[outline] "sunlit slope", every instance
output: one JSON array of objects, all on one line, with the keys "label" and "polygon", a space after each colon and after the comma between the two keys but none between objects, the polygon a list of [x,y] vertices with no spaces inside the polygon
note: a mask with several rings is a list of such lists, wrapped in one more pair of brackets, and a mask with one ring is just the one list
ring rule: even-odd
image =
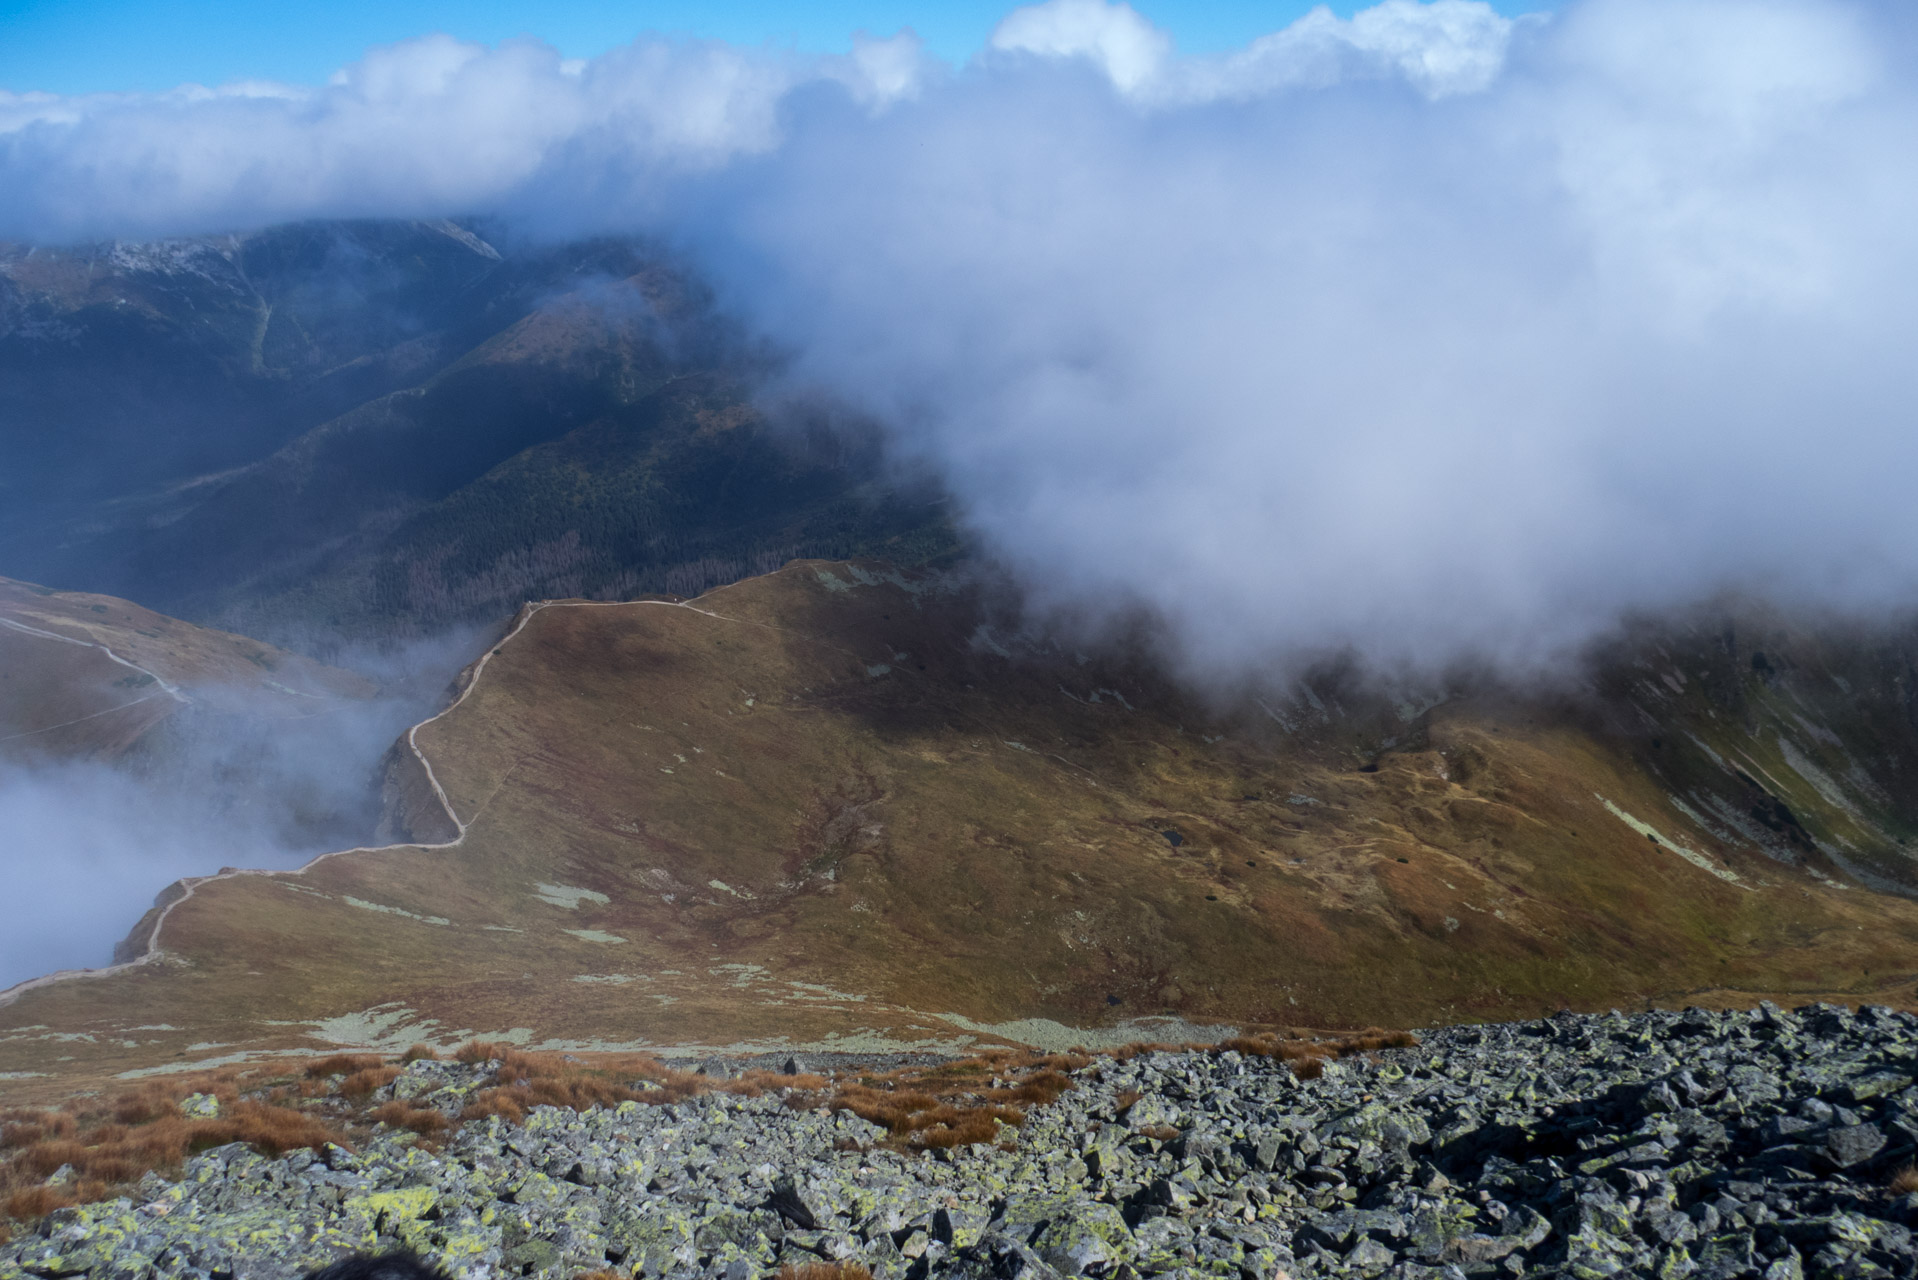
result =
[{"label": "sunlit slope", "polygon": [[[1631,720],[1636,677],[1574,705],[1468,693],[1363,695],[1334,677],[1244,700],[1245,714],[1211,713],[1139,671],[1022,643],[987,624],[967,594],[869,565],[804,561],[692,601],[538,606],[483,662],[457,705],[413,734],[433,778],[408,754],[390,783],[395,814],[417,839],[453,839],[432,789],[435,778],[465,829],[455,845],[345,852],[293,876],[232,876],[199,883],[160,925],[156,963],[22,992],[0,1016],[0,1071],[119,1071],[268,1049],[498,1033],[578,1045],[942,1040],[1032,1017],[1084,1029],[1163,1013],[1241,1023],[1406,1025],[1630,1002],[1846,993],[1911,1003],[1918,902],[1862,884],[1820,848],[1775,849],[1690,819],[1711,780],[1692,765],[1661,772],[1651,733]],[[1706,698],[1682,713],[1716,725],[1719,757],[1770,732],[1766,718],[1733,721]],[[1835,821],[1816,792],[1769,799],[1810,834]],[[1667,656],[1697,677],[1713,662],[1763,682],[1736,646],[1721,658]],[[1889,830],[1908,794],[1871,820]],[[1863,827],[1843,834],[1862,859]]]},{"label": "sunlit slope", "polygon": [[361,678],[238,635],[197,627],[113,597],[57,591],[0,577],[0,759],[114,759],[149,741],[156,727],[182,714],[295,719],[371,695],[371,687]]}]

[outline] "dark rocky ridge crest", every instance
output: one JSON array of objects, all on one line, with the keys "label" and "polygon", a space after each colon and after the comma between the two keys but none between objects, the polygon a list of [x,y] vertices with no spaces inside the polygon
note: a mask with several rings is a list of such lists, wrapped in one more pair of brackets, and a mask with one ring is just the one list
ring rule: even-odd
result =
[{"label": "dark rocky ridge crest", "polygon": [[[1891,1188],[1918,1148],[1918,1018],[1879,1007],[1752,1011],[1582,1015],[1426,1032],[1422,1046],[1329,1065],[1318,1079],[1296,1080],[1282,1063],[1232,1052],[1155,1052],[1081,1069],[1075,1089],[993,1145],[911,1157],[878,1146],[884,1132],[850,1115],[792,1111],[776,1099],[710,1095],[672,1105],[533,1112],[522,1126],[472,1122],[436,1153],[395,1132],[355,1155],[336,1148],[270,1161],[236,1146],[197,1156],[174,1185],[151,1176],[136,1199],[62,1210],[0,1251],[0,1276],[244,1276],[285,1280],[355,1249],[408,1247],[456,1275],[569,1277],[582,1272],[738,1280],[824,1259],[865,1266],[877,1277],[1094,1275],[1315,1276],[1693,1276],[1715,1280],[1913,1275],[1918,1197]],[[499,1066],[422,1061],[387,1088],[397,1096],[454,1109]]]}]

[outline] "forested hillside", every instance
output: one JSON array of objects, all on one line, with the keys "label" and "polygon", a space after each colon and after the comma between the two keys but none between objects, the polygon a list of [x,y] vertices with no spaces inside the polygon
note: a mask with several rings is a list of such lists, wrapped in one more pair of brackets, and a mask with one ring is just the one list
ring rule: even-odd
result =
[{"label": "forested hillside", "polygon": [[697,591],[807,555],[872,554],[913,565],[952,554],[957,546],[937,491],[886,469],[874,433],[759,406],[778,357],[738,340],[703,289],[654,248],[627,240],[504,249],[453,223],[318,224],[164,244],[0,252],[0,473],[45,477],[0,512],[0,570],[63,587],[133,594],[156,609],[302,647],[419,634],[453,623],[497,620],[531,597]]}]

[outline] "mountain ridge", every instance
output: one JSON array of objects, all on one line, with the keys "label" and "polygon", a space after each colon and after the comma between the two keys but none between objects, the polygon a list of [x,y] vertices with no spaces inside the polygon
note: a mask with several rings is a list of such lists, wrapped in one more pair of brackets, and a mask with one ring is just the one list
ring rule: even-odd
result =
[{"label": "mountain ridge", "polygon": [[[5,694],[0,694],[0,731],[0,751],[30,743],[53,755],[116,758],[131,750],[170,715],[196,707],[216,715],[297,718],[334,699],[365,700],[374,692],[369,680],[244,636],[191,625],[117,598],[85,592],[66,592],[0,577],[0,648],[20,650],[6,656]],[[58,673],[44,675],[46,645],[59,645]],[[105,719],[123,712],[137,712],[122,729]],[[51,721],[66,710],[93,707],[62,723]]]},{"label": "mountain ridge", "polygon": [[[734,332],[701,282],[652,244],[615,238],[547,246],[487,239],[453,223],[339,222],[278,227],[246,236],[60,250],[0,246],[0,424],[0,535],[0,555],[15,574],[138,597],[168,612],[325,656],[341,638],[384,642],[501,618],[527,598],[697,591],[807,555],[876,555],[913,563],[951,554],[958,542],[932,489],[885,466],[875,430],[758,403],[776,359]],[[6,474],[40,476],[32,490],[7,491]]]},{"label": "mountain ridge", "polygon": [[[418,827],[442,797],[458,842],[333,851],[296,872],[204,877],[131,934],[151,956],[99,980],[12,991],[0,1016],[0,1068],[67,1076],[45,1035],[94,1035],[86,1071],[138,1072],[196,1061],[189,1041],[247,1055],[314,1051],[300,1047],[506,1033],[553,1048],[934,1043],[1070,1036],[1151,1017],[1243,1027],[1476,1020],[1520,1009],[1831,994],[1849,986],[1887,1003],[1911,1004],[1918,903],[1859,884],[1817,852],[1852,817],[1789,797],[1808,844],[1792,861],[1749,842],[1720,841],[1676,806],[1674,781],[1562,710],[1469,691],[1405,718],[1392,697],[1335,681],[1293,691],[1294,730],[1261,709],[1238,721],[1207,711],[1140,667],[1076,657],[995,622],[965,582],[865,563],[802,561],[693,601],[539,602],[468,671],[454,704],[409,732],[413,760],[388,771],[389,820]],[[174,1031],[127,1036],[132,1006]]]}]

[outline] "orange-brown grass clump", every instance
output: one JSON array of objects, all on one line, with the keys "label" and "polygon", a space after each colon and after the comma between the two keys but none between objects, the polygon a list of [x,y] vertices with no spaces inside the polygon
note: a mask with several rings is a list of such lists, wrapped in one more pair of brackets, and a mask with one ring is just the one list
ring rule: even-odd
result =
[{"label": "orange-brown grass clump", "polygon": [[1419,1042],[1413,1033],[1370,1028],[1363,1031],[1323,1038],[1309,1038],[1268,1032],[1228,1039],[1215,1047],[1222,1051],[1235,1051],[1245,1055],[1271,1058],[1286,1062],[1298,1079],[1316,1079],[1322,1075],[1325,1062],[1387,1049],[1416,1047]]},{"label": "orange-brown grass clump", "polygon": [[[81,1202],[78,1189],[40,1185],[25,1187],[10,1194],[0,1208],[7,1217],[19,1220],[37,1219],[57,1209]],[[12,1235],[9,1227],[5,1236],[0,1236],[0,1244]]]},{"label": "orange-brown grass clump", "polygon": [[[116,1096],[77,1098],[58,1108],[0,1110],[0,1218],[28,1221],[60,1207],[126,1194],[149,1170],[169,1174],[199,1150],[238,1142],[270,1155],[334,1144],[350,1149],[381,1125],[410,1131],[426,1142],[441,1139],[458,1123],[498,1116],[514,1122],[539,1105],[579,1109],[625,1103],[672,1103],[713,1091],[747,1096],[778,1092],[794,1107],[848,1110],[887,1128],[892,1146],[918,1150],[991,1142],[1008,1126],[1022,1124],[1027,1108],[1051,1102],[1075,1085],[1071,1074],[1089,1065],[1088,1057],[996,1050],[979,1057],[834,1081],[816,1074],[783,1075],[754,1070],[730,1080],[677,1070],[648,1055],[608,1055],[586,1060],[569,1055],[532,1053],[498,1043],[471,1042],[453,1053],[459,1062],[498,1064],[493,1084],[475,1091],[458,1121],[403,1099],[373,1103],[375,1093],[401,1073],[400,1063],[438,1055],[419,1045],[397,1062],[369,1054],[337,1054],[292,1068],[283,1064],[234,1067],[149,1083]],[[217,1116],[188,1117],[179,1102],[195,1093],[212,1095],[220,1103]],[[65,1169],[61,1183],[46,1180]]]},{"label": "orange-brown grass clump", "polygon": [[337,1054],[315,1060],[307,1065],[303,1073],[308,1079],[323,1079],[333,1076],[350,1076],[381,1067],[383,1062],[377,1055],[363,1054]]},{"label": "orange-brown grass clump", "polygon": [[632,1102],[656,1104],[673,1103],[707,1092],[725,1092],[751,1097],[778,1090],[818,1090],[827,1087],[827,1080],[815,1075],[786,1076],[764,1071],[750,1071],[730,1080],[670,1068],[651,1055],[609,1055],[587,1060],[568,1055],[526,1052],[504,1044],[475,1041],[459,1047],[453,1057],[468,1064],[498,1062],[495,1086],[476,1091],[460,1118],[472,1121],[494,1115],[516,1123],[532,1108],[543,1105],[578,1109]]},{"label": "orange-brown grass clump", "polygon": [[381,1066],[356,1072],[346,1077],[339,1086],[339,1095],[356,1102],[365,1100],[380,1088],[390,1083],[400,1075],[400,1069],[392,1066]]},{"label": "orange-brown grass clump", "polygon": [[[454,1123],[437,1111],[398,1099],[375,1105],[372,1097],[402,1069],[371,1054],[338,1054],[294,1066],[235,1067],[144,1084],[116,1096],[76,1098],[57,1108],[0,1110],[0,1219],[31,1220],[60,1207],[126,1194],[149,1170],[169,1174],[198,1151],[240,1141],[269,1156],[334,1143],[349,1149],[381,1123],[430,1139],[442,1137]],[[481,1060],[500,1056],[504,1086],[481,1091],[499,1113],[523,1114],[524,1108],[542,1103],[579,1107],[634,1098],[664,1100],[690,1096],[706,1079],[670,1072],[650,1059],[645,1066],[664,1086],[636,1091],[607,1083],[617,1069],[576,1067],[557,1059],[505,1051],[482,1053]],[[179,1102],[194,1093],[213,1095],[219,1102],[218,1115],[189,1117]],[[423,1046],[408,1052],[414,1061],[433,1052]],[[59,1184],[47,1182],[65,1168]]]},{"label": "orange-brown grass clump", "polygon": [[1908,1164],[1895,1173],[1889,1184],[1889,1190],[1895,1195],[1903,1195],[1918,1194],[1918,1165]]},{"label": "orange-brown grass clump", "polygon": [[821,1262],[797,1266],[787,1263],[778,1274],[778,1280],[871,1280],[871,1274],[865,1266],[849,1263],[831,1263]]},{"label": "orange-brown grass clump", "polygon": [[1027,1107],[1049,1103],[1074,1086],[1069,1073],[1087,1066],[1091,1059],[1074,1054],[1049,1055],[1003,1050],[968,1059],[860,1076],[822,1093],[795,1095],[791,1105],[842,1108],[888,1130],[890,1145],[911,1151],[994,1142],[1003,1125],[1022,1125]]},{"label": "orange-brown grass clump", "polygon": [[487,1041],[473,1040],[463,1044],[456,1049],[452,1056],[455,1061],[470,1065],[501,1059],[511,1050],[510,1046]]},{"label": "orange-brown grass clump", "polygon": [[[17,1220],[34,1219],[56,1208],[122,1194],[149,1171],[171,1171],[196,1152],[235,1142],[244,1142],[271,1156],[303,1147],[322,1148],[329,1143],[348,1144],[351,1135],[336,1122],[301,1107],[305,1090],[298,1078],[257,1079],[266,1069],[245,1072],[231,1068],[163,1083],[151,1083],[112,1098],[77,1098],[58,1108],[0,1110],[0,1216]],[[210,1094],[220,1102],[217,1116],[189,1117],[181,1112],[179,1100],[191,1093]],[[46,1180],[66,1170],[58,1185]]]}]

